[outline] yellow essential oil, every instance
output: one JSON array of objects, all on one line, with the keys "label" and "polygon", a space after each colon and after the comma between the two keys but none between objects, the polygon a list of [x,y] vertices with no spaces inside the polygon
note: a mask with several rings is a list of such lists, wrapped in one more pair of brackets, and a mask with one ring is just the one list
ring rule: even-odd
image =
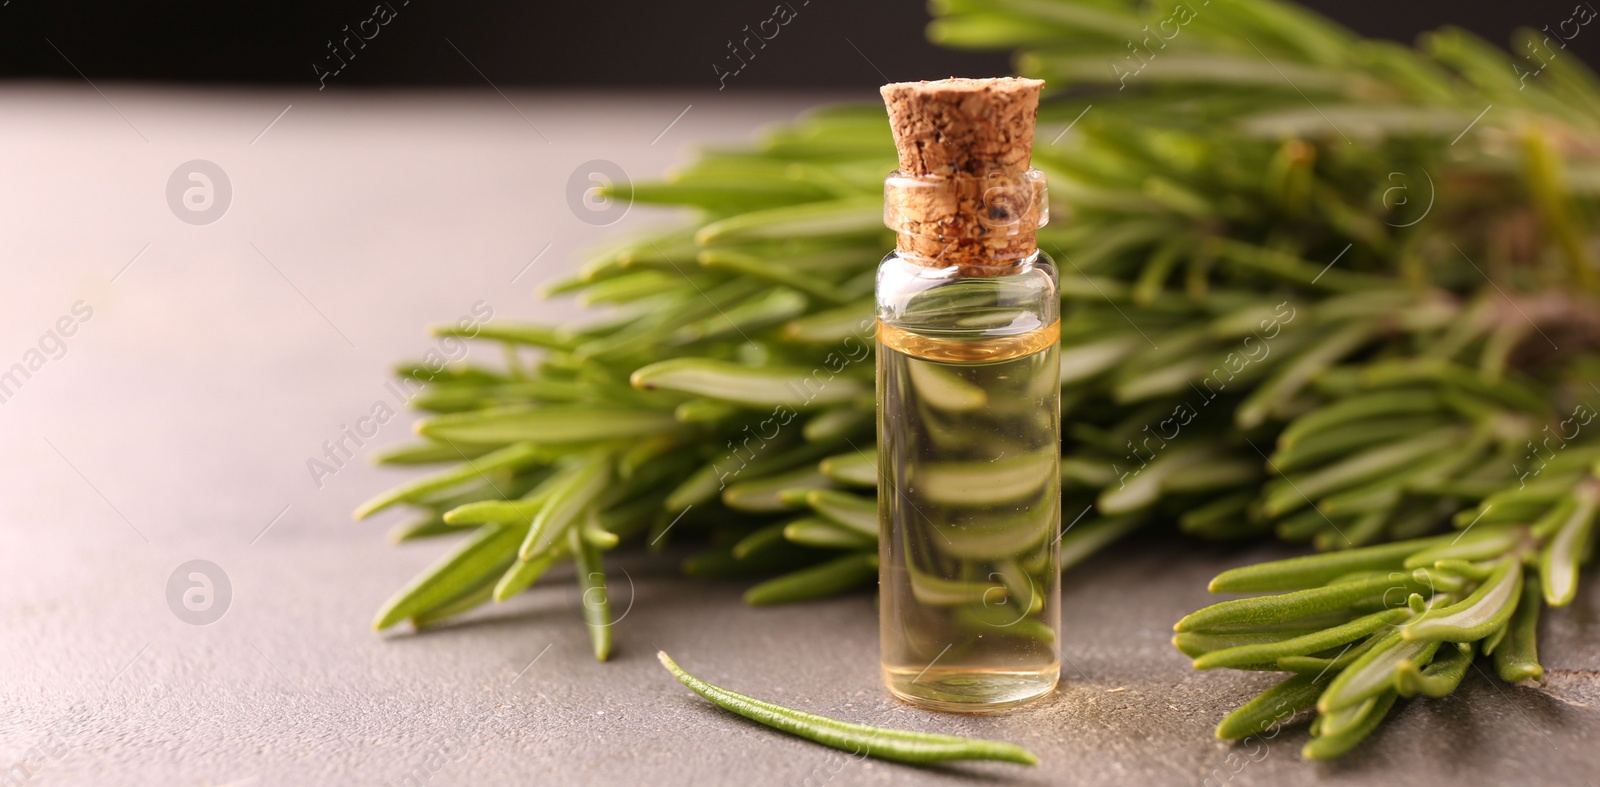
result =
[{"label": "yellow essential oil", "polygon": [[883,672],[889,689],[897,696],[928,707],[950,710],[987,710],[1016,704],[1052,691],[1058,679],[1059,579],[1059,321],[1045,325],[961,335],[920,333],[883,322],[878,326],[880,551]]}]

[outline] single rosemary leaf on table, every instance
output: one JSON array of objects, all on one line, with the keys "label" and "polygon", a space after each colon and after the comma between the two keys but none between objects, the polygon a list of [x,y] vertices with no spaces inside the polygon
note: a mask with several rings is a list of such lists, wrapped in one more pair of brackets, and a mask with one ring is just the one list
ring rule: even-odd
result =
[{"label": "single rosemary leaf on table", "polygon": [[1008,743],[886,728],[847,722],[787,708],[714,686],[685,672],[664,652],[658,652],[658,659],[671,674],[694,692],[717,706],[762,724],[851,754],[909,763],[929,763],[968,760],[994,760],[1036,766],[1039,758],[1025,749]]}]

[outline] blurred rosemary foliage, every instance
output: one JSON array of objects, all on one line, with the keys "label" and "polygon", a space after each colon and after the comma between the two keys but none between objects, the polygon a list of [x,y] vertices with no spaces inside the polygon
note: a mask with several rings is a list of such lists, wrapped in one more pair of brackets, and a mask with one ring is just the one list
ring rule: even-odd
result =
[{"label": "blurred rosemary foliage", "polygon": [[[1177,521],[1183,533],[1215,540],[1275,535],[1325,553],[1225,572],[1211,584],[1215,592],[1274,594],[1223,602],[1182,619],[1174,643],[1199,666],[1288,672],[1290,676],[1222,721],[1218,737],[1243,738],[1315,711],[1306,757],[1334,758],[1368,735],[1401,697],[1448,695],[1483,655],[1507,682],[1541,677],[1534,634],[1541,607],[1571,602],[1579,566],[1593,554],[1600,450],[1594,346],[1600,334],[1595,234],[1600,177],[1600,88],[1575,58],[1530,31],[1518,37],[1515,58],[1459,29],[1428,34],[1414,48],[1360,38],[1291,4],[1258,0],[1165,4],[1100,0],[938,0],[930,37],[952,47],[1018,49],[1018,71],[1050,81],[1034,162],[1049,174],[1054,220],[1040,239],[1063,267],[1064,512],[1085,512],[1061,542],[1068,566],[1143,523]],[[386,605],[376,625],[429,624],[525,589],[555,562],[576,559],[598,658],[611,646],[601,554],[620,543],[701,535],[710,545],[683,564],[692,576],[774,575],[747,593],[755,605],[800,600],[869,586],[876,576],[870,292],[875,264],[893,240],[881,223],[881,182],[895,158],[881,107],[828,108],[768,133],[753,149],[709,151],[668,180],[623,187],[634,202],[698,208],[699,219],[679,230],[619,241],[551,290],[612,308],[585,328],[490,323],[475,338],[506,344],[506,366],[450,369],[420,398],[422,443],[385,453],[384,463],[450,465],[366,503],[359,517],[404,503],[423,514],[393,536],[471,535]]]}]

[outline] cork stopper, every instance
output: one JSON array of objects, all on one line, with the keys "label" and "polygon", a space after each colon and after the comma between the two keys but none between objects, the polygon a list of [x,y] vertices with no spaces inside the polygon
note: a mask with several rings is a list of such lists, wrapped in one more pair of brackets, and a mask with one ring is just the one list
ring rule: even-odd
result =
[{"label": "cork stopper", "polygon": [[892,83],[879,89],[886,103],[899,159],[900,173],[911,176],[987,175],[993,173],[1020,174],[1029,168],[1042,80],[1009,77],[982,79],[954,78],[935,81]]},{"label": "cork stopper", "polygon": [[1029,166],[1042,80],[1017,78],[953,79],[888,84],[882,87],[901,168],[886,181],[885,222],[898,233],[897,248],[906,259],[932,266],[960,266],[964,275],[985,275],[980,269],[1004,267],[1036,252],[1036,229],[1047,220],[1043,177]]}]

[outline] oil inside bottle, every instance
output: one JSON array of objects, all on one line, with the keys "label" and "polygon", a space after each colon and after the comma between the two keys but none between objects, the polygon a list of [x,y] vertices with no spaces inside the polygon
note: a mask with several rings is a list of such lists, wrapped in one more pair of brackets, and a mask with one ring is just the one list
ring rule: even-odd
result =
[{"label": "oil inside bottle", "polygon": [[935,331],[878,323],[880,523],[882,663],[887,687],[900,698],[933,709],[975,711],[1001,709],[1053,691],[1059,675],[1059,331],[1059,322],[1019,324],[1013,311],[1003,324]]}]

